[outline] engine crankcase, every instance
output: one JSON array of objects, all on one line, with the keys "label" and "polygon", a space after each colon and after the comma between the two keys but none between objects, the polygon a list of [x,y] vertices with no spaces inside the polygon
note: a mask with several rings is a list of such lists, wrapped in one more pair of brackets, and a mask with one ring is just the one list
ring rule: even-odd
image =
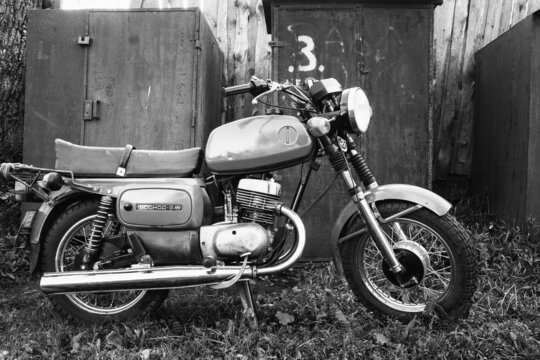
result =
[{"label": "engine crankcase", "polygon": [[271,244],[271,240],[266,229],[257,223],[235,223],[231,224],[220,224],[208,226],[202,226],[200,230],[200,241],[202,254],[203,258],[209,257],[215,259],[225,260],[234,257],[238,257],[243,254],[250,253],[250,257],[257,257],[266,253]]}]

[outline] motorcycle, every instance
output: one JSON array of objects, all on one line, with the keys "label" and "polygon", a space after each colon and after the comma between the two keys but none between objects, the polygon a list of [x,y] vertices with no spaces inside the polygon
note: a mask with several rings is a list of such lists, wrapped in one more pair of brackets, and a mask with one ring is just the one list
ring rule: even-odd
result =
[{"label": "motorcycle", "polygon": [[[74,319],[97,322],[112,318],[120,320],[151,312],[160,306],[170,289],[194,286],[237,287],[250,325],[255,328],[257,322],[250,281],[289,269],[301,256],[307,240],[304,226],[297,212],[310,176],[324,156],[342,179],[351,198],[339,216],[331,235],[334,261],[360,302],[368,308],[404,320],[409,319],[433,305],[452,316],[467,316],[477,284],[476,257],[468,233],[449,212],[452,205],[438,195],[419,187],[400,184],[379,185],[358,149],[354,137],[366,132],[373,113],[365,92],[359,87],[345,89],[334,79],[310,80],[300,86],[252,77],[250,83],[224,88],[225,96],[252,93],[254,105],[271,94],[278,93],[290,99],[285,108],[293,108],[299,116],[275,113],[244,118],[219,126],[210,133],[204,154],[200,148],[171,151],[138,150],[129,144],[124,149],[81,146],[57,139],[55,169],[39,168],[23,164],[5,163],[1,165],[0,174],[15,181],[15,192],[20,202],[34,196],[44,201],[38,211],[27,213],[23,221],[30,230],[31,270],[43,272],[39,286],[60,312]],[[281,201],[281,187],[274,174],[277,170],[305,163],[311,164],[296,191],[290,208]],[[207,174],[199,177],[203,163]]]}]

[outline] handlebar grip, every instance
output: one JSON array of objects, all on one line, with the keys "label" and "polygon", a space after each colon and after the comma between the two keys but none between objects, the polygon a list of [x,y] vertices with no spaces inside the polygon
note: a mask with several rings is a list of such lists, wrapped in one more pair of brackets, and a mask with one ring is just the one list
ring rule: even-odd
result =
[{"label": "handlebar grip", "polygon": [[230,96],[249,92],[252,88],[252,84],[250,83],[246,83],[248,84],[237,85],[228,87],[224,87],[223,90],[225,94],[225,96]]}]

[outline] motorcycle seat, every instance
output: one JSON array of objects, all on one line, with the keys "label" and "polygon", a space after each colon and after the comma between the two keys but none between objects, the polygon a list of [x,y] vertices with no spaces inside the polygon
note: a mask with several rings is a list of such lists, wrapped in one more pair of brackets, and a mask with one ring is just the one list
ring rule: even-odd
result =
[{"label": "motorcycle seat", "polygon": [[[202,164],[203,152],[200,147],[182,150],[132,150],[128,161],[125,167],[125,177],[171,177],[178,178],[189,177],[199,172]],[[124,148],[118,147],[98,147],[77,145],[61,139],[55,139],[56,160],[55,169],[71,171],[78,177],[97,177],[101,178],[116,177],[117,170],[124,154]]]}]

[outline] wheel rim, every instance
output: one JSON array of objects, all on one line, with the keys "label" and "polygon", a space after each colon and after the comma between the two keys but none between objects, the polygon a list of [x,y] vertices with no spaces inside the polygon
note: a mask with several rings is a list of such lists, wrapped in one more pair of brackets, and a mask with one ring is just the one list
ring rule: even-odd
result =
[{"label": "wheel rim", "polygon": [[[368,234],[359,244],[360,248],[358,254],[357,262],[361,278],[367,289],[377,300],[389,307],[402,312],[416,313],[424,310],[427,304],[436,301],[442,301],[449,292],[455,277],[456,262],[445,240],[435,231],[427,225],[411,219],[397,219],[390,223],[383,225],[382,229],[393,247],[401,247],[408,241],[427,255],[430,259],[425,265],[424,274],[418,285],[404,288],[397,286],[389,280],[384,270],[384,261],[373,240]],[[393,225],[399,224],[399,232]],[[404,234],[407,239],[402,239]]]},{"label": "wheel rim", "polygon": [[[65,295],[73,304],[85,311],[97,315],[112,315],[120,313],[136,305],[146,293],[146,291],[119,291],[115,292],[93,293],[74,293]],[[62,238],[57,249],[55,257],[55,268],[57,272],[61,272],[79,270],[73,267],[77,259],[84,251],[84,245],[90,232],[91,225],[94,217],[93,215],[80,220],[69,229]],[[108,221],[104,232],[104,236],[108,236],[113,226],[112,222]]]}]

